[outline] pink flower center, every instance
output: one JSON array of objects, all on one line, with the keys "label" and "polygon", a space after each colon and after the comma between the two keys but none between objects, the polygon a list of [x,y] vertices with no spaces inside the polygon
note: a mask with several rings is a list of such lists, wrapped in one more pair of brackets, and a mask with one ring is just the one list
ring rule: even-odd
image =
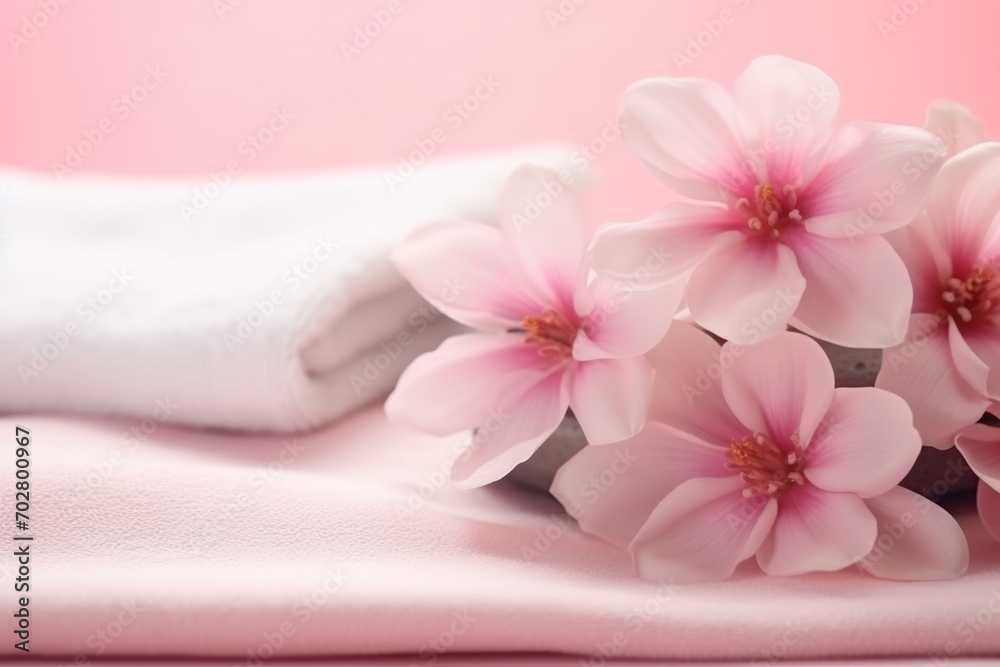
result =
[{"label": "pink flower center", "polygon": [[975,316],[985,315],[1000,299],[1000,287],[995,280],[996,274],[988,268],[975,268],[965,281],[952,277],[946,282],[945,290],[942,294],[943,306],[953,317],[958,322],[967,323],[971,322]]},{"label": "pink flower center", "polygon": [[793,186],[785,185],[780,193],[770,184],[757,184],[754,190],[754,203],[745,197],[738,199],[735,206],[737,212],[747,220],[747,225],[750,230],[777,238],[784,227],[802,222],[802,216],[797,207],[797,194]]},{"label": "pink flower center", "polygon": [[727,457],[726,469],[739,471],[740,477],[747,486],[743,492],[744,497],[749,498],[756,494],[771,497],[775,497],[796,486],[804,484],[805,479],[802,473],[805,463],[803,451],[796,443],[792,452],[784,453],[772,439],[760,433],[754,433],[732,441]]},{"label": "pink flower center", "polygon": [[524,318],[521,325],[528,335],[524,338],[525,343],[537,346],[541,355],[564,359],[572,356],[573,344],[579,329],[579,325],[570,321],[560,313],[552,309],[546,309],[541,316],[529,316]]}]

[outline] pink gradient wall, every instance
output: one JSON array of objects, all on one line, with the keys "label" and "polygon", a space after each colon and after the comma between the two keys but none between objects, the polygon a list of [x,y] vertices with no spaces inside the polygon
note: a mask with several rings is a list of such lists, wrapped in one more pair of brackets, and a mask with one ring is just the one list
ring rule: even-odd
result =
[{"label": "pink gradient wall", "polygon": [[[338,167],[360,163],[396,162],[440,127],[435,156],[555,139],[586,144],[600,137],[628,83],[652,75],[712,77],[728,85],[754,55],[777,52],[820,65],[839,82],[843,95],[842,118],[922,123],[926,103],[940,97],[955,99],[978,111],[990,131],[1000,137],[1000,48],[997,44],[1000,4],[992,0],[704,0],[543,0],[500,2],[449,0],[362,0],[347,2],[308,0],[64,0],[5,0],[0,6],[4,42],[0,47],[0,163],[46,170],[67,159],[68,148],[100,133],[101,141],[74,171],[140,174],[205,174],[239,157],[246,173]],[[593,160],[601,177],[590,203],[597,221],[638,218],[654,210],[668,195],[618,139]],[[244,141],[267,125],[276,107],[294,116],[269,144],[251,152]],[[475,91],[482,76],[499,83],[467,116],[446,115],[450,107]],[[368,25],[374,36],[346,55],[345,48],[376,12],[385,26]],[[699,38],[703,45],[680,73],[675,58]],[[159,67],[159,79],[146,73]]]}]

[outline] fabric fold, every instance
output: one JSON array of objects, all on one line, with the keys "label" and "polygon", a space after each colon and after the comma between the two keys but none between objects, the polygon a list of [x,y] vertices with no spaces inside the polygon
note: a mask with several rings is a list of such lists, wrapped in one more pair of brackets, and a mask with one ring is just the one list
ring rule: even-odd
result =
[{"label": "fabric fold", "polygon": [[[616,658],[697,661],[769,662],[769,658],[812,659],[937,656],[947,649],[950,660],[1000,654],[1000,634],[991,631],[986,610],[1000,608],[1000,547],[983,529],[972,507],[956,508],[971,549],[970,571],[956,581],[882,581],[858,569],[780,578],[764,575],[752,561],[740,566],[731,580],[709,584],[656,584],[638,579],[626,551],[583,533],[553,499],[502,483],[463,492],[451,486],[445,475],[460,437],[424,437],[388,423],[380,409],[371,407],[331,427],[298,437],[200,432],[165,426],[130,440],[136,421],[90,421],[28,416],[0,420],[0,432],[13,434],[15,424],[31,430],[31,573],[32,653],[71,661],[78,655],[118,658],[211,656],[244,665],[252,654],[267,659],[400,654],[442,657],[470,654],[551,652],[601,657],[601,646],[613,646]],[[889,553],[908,539],[907,517],[880,514],[880,549]],[[579,501],[585,516],[590,500],[612,486],[614,467],[586,484]],[[0,555],[0,585],[9,590],[17,567],[13,547]],[[12,619],[14,594],[0,596],[0,615]],[[13,488],[14,465],[0,468],[0,487]],[[3,642],[0,660],[16,657],[11,642]],[[116,636],[98,647],[99,632]]]},{"label": "fabric fold", "polygon": [[[500,190],[511,173],[525,162],[553,168],[580,184],[586,176],[570,165],[571,150],[553,145],[439,160],[424,166],[399,184],[376,167],[340,172],[224,179],[215,173],[202,181],[167,179],[132,180],[84,176],[62,179],[6,168],[0,175],[0,309],[0,413],[36,412],[147,416],[160,400],[178,404],[172,422],[223,429],[288,432],[318,427],[386,394],[410,360],[461,330],[408,287],[387,258],[401,240],[424,223],[442,220],[493,220]],[[444,284],[442,302],[462,286]]]}]

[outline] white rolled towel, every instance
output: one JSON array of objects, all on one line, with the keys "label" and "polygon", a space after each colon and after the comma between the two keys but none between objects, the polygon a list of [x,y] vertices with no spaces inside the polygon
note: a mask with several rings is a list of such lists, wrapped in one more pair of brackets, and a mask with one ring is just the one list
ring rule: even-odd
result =
[{"label": "white rolled towel", "polygon": [[581,178],[567,147],[547,146],[493,154],[443,160],[424,165],[402,182],[386,183],[386,169],[374,168],[331,173],[191,181],[73,177],[62,182],[51,176],[9,169],[0,169],[0,412],[112,414],[226,429],[285,432],[314,428],[386,394],[408,362],[459,328],[420,299],[393,269],[387,257],[397,243],[421,224],[439,219],[492,219],[500,190],[511,172],[525,162],[561,169],[571,178]]}]

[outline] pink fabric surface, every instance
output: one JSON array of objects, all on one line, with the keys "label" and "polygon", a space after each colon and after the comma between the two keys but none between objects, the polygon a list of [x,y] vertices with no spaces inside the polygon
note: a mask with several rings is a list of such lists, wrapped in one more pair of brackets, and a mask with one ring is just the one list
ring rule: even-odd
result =
[{"label": "pink fabric surface", "polygon": [[[274,659],[267,662],[268,667],[318,667],[326,665],[336,665],[340,667],[410,667],[434,664],[446,667],[469,665],[476,667],[519,667],[527,664],[543,667],[588,667],[590,659],[576,656],[543,654],[497,655],[481,654],[440,655],[434,662],[416,661],[410,656],[351,657],[319,660],[301,659],[288,660]],[[906,659],[859,659],[812,661],[780,661],[784,667],[927,667],[935,664],[926,658]],[[748,664],[744,662],[656,661],[612,658],[605,663],[595,660],[594,666],[610,665],[640,667],[655,667],[662,665],[673,667],[731,667]],[[117,667],[164,667],[168,665],[181,665],[185,667],[219,667],[223,664],[218,661],[186,660],[140,660],[96,659],[91,661],[90,665],[113,665]],[[996,664],[993,658],[959,658],[948,661],[949,667],[988,667]],[[7,664],[13,667],[27,667],[31,665],[48,665],[52,667],[65,665],[64,661],[40,659],[34,659],[29,661],[18,660]],[[764,660],[755,663],[760,665],[777,664]]]},{"label": "pink fabric surface", "polygon": [[[947,653],[958,658],[1000,654],[1000,544],[989,539],[968,507],[960,515],[971,542],[972,562],[968,575],[953,582],[899,583],[876,580],[856,571],[789,578],[767,578],[750,565],[729,582],[669,588],[638,581],[625,554],[570,525],[552,500],[502,484],[470,491],[452,489],[441,471],[456,440],[429,438],[387,424],[380,408],[372,408],[325,430],[288,440],[183,431],[164,425],[142,432],[139,423],[34,417],[1,420],[0,431],[12,434],[17,423],[32,433],[32,656],[214,656],[245,665],[266,657],[410,654],[418,664],[429,664],[443,655],[489,652],[557,652],[601,657],[765,661],[782,654],[790,658],[911,656],[925,659]],[[6,590],[14,573],[10,549],[0,562]],[[12,594],[0,597],[0,616],[11,619]],[[12,489],[13,467],[5,467],[0,487]],[[5,641],[0,651],[10,658],[11,644]],[[125,435],[136,426],[142,439]]]},{"label": "pink fabric surface", "polygon": [[[519,667],[527,664],[543,667],[588,667],[590,659],[576,656],[545,654],[492,655],[488,654],[457,654],[440,656],[433,662],[415,661],[412,656],[351,657],[319,660],[301,659],[288,660],[274,659],[267,662],[268,667],[317,667],[335,664],[339,667],[410,667],[434,664],[444,667],[471,665],[475,667]],[[928,667],[936,664],[925,658],[895,659],[856,659],[816,661],[808,660],[780,661],[784,667]],[[656,667],[661,664],[670,667],[732,667],[748,663],[723,662],[638,660],[613,658],[604,663],[595,658],[594,667],[606,664],[624,667]],[[176,664],[186,667],[218,667],[230,664],[217,661],[189,660],[140,660],[94,659],[90,665],[113,665],[117,667],[163,667]],[[958,658],[947,661],[948,667],[987,667],[997,664],[992,658]],[[13,667],[27,667],[32,664],[53,667],[65,665],[64,661],[40,659],[27,661],[19,660],[7,664]],[[779,664],[761,659],[757,665]]]}]

